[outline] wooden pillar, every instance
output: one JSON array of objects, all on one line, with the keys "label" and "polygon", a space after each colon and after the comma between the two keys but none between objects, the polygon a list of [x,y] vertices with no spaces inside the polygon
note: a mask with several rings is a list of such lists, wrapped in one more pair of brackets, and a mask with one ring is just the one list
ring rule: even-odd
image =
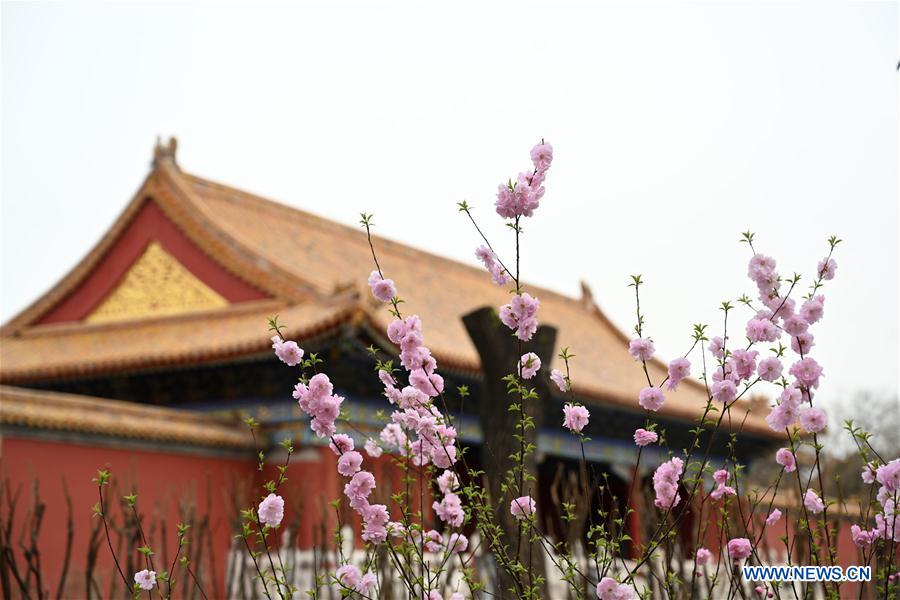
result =
[{"label": "wooden pillar", "polygon": [[[515,465],[510,457],[520,451],[520,442],[515,439],[518,411],[509,411],[509,405],[520,401],[518,397],[509,395],[503,377],[515,372],[520,356],[527,352],[534,352],[541,358],[542,368],[528,384],[536,389],[540,398],[524,402],[524,412],[534,420],[534,428],[526,431],[527,441],[536,444],[537,433],[542,426],[544,409],[549,399],[549,366],[554,355],[556,328],[541,325],[528,343],[521,343],[506,326],[501,323],[493,308],[485,307],[463,316],[463,322],[480,356],[484,381],[484,395],[477,404],[483,439],[481,455],[490,497],[495,509],[495,520],[502,528],[510,557],[514,557],[518,545],[520,562],[527,568],[531,567],[534,576],[544,576],[544,552],[539,542],[530,543],[523,539],[519,545],[519,524],[510,513],[510,502],[519,495],[517,485],[503,494],[501,488],[507,473]],[[522,494],[538,498],[535,454],[531,453],[525,460],[524,470],[533,476],[534,480],[525,482]],[[501,598],[509,597],[509,589],[514,587],[513,579],[498,566],[496,595]]]}]

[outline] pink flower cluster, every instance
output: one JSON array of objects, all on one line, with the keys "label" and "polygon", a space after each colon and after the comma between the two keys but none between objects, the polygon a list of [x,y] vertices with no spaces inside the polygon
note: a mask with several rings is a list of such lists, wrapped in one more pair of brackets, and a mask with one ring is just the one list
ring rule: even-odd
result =
[{"label": "pink flower cluster", "polygon": [[327,375],[323,373],[318,373],[311,378],[307,384],[301,382],[296,385],[293,392],[293,397],[298,400],[298,404],[303,411],[312,417],[310,425],[317,436],[322,438],[332,436],[336,431],[335,422],[340,413],[340,407],[343,402],[343,397],[333,394],[333,387]]},{"label": "pink flower cluster", "polygon": [[732,487],[726,485],[730,475],[727,470],[722,469],[716,471],[713,476],[717,487],[710,493],[710,497],[715,500],[718,500],[727,495],[733,496],[736,494],[736,490]]},{"label": "pink flower cluster", "polygon": [[[427,347],[423,345],[422,326],[420,318],[416,315],[412,315],[403,319],[396,319],[388,325],[387,332],[389,340],[400,347],[400,356],[401,364],[409,373],[409,384],[430,398],[436,397],[442,393],[444,384],[442,377],[436,373],[436,361]],[[390,400],[392,395],[387,395]]]},{"label": "pink flower cluster", "polygon": [[[428,349],[421,345],[421,322],[417,316],[411,316],[403,320],[397,319],[389,325],[388,334],[390,339],[401,346],[401,363],[409,372],[409,385],[399,389],[394,376],[386,371],[379,372],[388,400],[399,408],[391,414],[391,420],[381,432],[381,438],[387,447],[411,458],[413,464],[419,466],[431,463],[442,469],[450,468],[457,460],[456,438],[457,433],[454,427],[450,426],[430,399],[443,391],[443,379],[435,372],[436,362]],[[410,443],[410,434],[415,434],[415,439]]]},{"label": "pink flower cluster", "polygon": [[633,591],[632,587],[624,583],[619,583],[614,579],[610,577],[603,577],[598,583],[596,587],[596,595],[599,600],[631,600],[633,597]]},{"label": "pink flower cluster", "polygon": [[653,478],[653,482],[655,494],[655,506],[662,509],[673,509],[680,501],[680,495],[678,491],[680,480],[683,470],[684,465],[682,460],[678,457],[674,457],[659,466],[654,473]]},{"label": "pink flower cluster", "polygon": [[372,594],[376,587],[377,581],[376,574],[369,572],[363,574],[357,566],[349,564],[345,564],[338,568],[335,574],[335,578],[343,587],[356,592],[365,596]]},{"label": "pink flower cluster", "polygon": [[505,286],[513,280],[500,263],[496,255],[491,249],[483,245],[476,249],[476,256],[484,265],[490,274],[493,282],[499,286]]},{"label": "pink flower cluster", "polygon": [[540,304],[539,300],[526,292],[513,297],[510,303],[500,307],[499,314],[500,320],[509,328],[515,332],[517,337],[523,341],[529,341],[536,331],[538,324],[536,316]]},{"label": "pink flower cluster", "polygon": [[499,185],[495,205],[497,213],[503,218],[512,219],[524,216],[529,218],[538,207],[545,190],[543,184],[547,171],[552,163],[553,154],[552,145],[543,142],[534,147],[531,151],[531,157],[534,167],[534,172],[523,172],[519,174],[516,181]]},{"label": "pink flower cluster", "polygon": [[[820,409],[811,407],[801,411],[802,402],[811,402],[812,390],[818,388],[823,370],[816,360],[807,355],[814,346],[814,338],[809,328],[823,317],[825,297],[821,295],[810,295],[799,307],[793,298],[778,295],[781,283],[777,272],[775,259],[761,254],[755,254],[750,261],[747,274],[757,285],[760,300],[764,306],[747,322],[746,335],[751,343],[776,342],[784,332],[790,337],[792,350],[801,357],[789,367],[788,374],[794,379],[782,394],[779,403],[773,407],[767,421],[774,430],[783,430],[799,423],[809,432],[817,433],[825,428],[827,421],[825,413]],[[774,382],[781,378],[784,367],[778,357],[769,357],[760,361],[756,371],[759,378],[766,381]],[[822,279],[833,279],[836,265],[831,258],[819,262],[817,274]],[[726,374],[742,379],[740,369],[726,364]]]},{"label": "pink flower cluster", "polygon": [[444,495],[440,502],[434,501],[432,506],[435,512],[440,519],[451,527],[458,528],[462,526],[464,521],[465,515],[459,496],[452,492],[447,491]]},{"label": "pink flower cluster", "polygon": [[896,542],[900,540],[900,514],[897,514],[897,503],[900,492],[900,457],[876,468],[873,475],[873,465],[867,465],[862,474],[863,481],[870,484],[875,484],[880,486],[876,495],[876,500],[882,506],[875,516],[875,527],[867,531],[855,524],[851,528],[851,535],[855,544],[860,547],[870,546],[875,540],[880,539]]}]

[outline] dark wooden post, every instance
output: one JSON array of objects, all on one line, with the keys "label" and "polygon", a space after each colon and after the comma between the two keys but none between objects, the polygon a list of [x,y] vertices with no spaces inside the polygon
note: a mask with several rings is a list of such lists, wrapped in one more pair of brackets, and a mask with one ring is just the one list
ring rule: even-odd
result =
[{"label": "dark wooden post", "polygon": [[[518,521],[510,514],[510,501],[517,496],[517,488],[505,494],[501,493],[501,485],[514,463],[510,457],[520,451],[519,443],[514,437],[519,416],[518,411],[509,411],[508,406],[520,399],[509,395],[503,378],[514,372],[520,356],[526,352],[534,352],[541,358],[542,368],[530,382],[540,397],[525,403],[524,410],[534,421],[535,428],[527,432],[528,440],[536,444],[536,438],[543,422],[544,407],[549,400],[549,366],[554,355],[557,330],[550,326],[541,325],[531,340],[522,344],[500,320],[493,308],[485,307],[465,315],[463,322],[480,356],[484,381],[484,394],[477,404],[484,439],[481,449],[481,458],[491,500],[495,507],[495,518],[505,534],[510,557],[515,556],[519,533]],[[544,576],[544,552],[539,542],[531,543],[523,538],[519,547],[519,559],[526,569],[531,568],[534,576]],[[536,457],[533,452],[525,459],[525,470],[536,478],[526,483],[523,493],[538,499]],[[511,577],[498,565],[496,594],[502,598],[510,596],[508,590],[515,585]],[[539,510],[548,508],[538,506],[537,524],[542,522]]]}]

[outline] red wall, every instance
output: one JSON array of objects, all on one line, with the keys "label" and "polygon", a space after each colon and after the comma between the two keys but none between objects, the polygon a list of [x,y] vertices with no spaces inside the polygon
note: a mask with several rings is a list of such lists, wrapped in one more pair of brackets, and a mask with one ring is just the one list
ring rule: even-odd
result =
[{"label": "red wall", "polygon": [[[32,507],[32,487],[35,477],[39,483],[40,498],[47,505],[39,538],[39,547],[44,578],[54,597],[65,553],[67,511],[64,498],[63,477],[66,481],[73,506],[74,540],[65,597],[83,597],[85,593],[85,561],[90,533],[96,521],[91,508],[98,500],[97,486],[91,481],[98,468],[109,468],[117,480],[119,496],[130,492],[133,481],[137,483],[138,507],[157,558],[157,571],[161,570],[162,544],[158,527],[151,533],[152,522],[166,518],[168,555],[171,562],[176,546],[175,524],[182,520],[178,513],[178,499],[194,498],[199,511],[204,513],[208,500],[214,552],[220,565],[216,574],[221,589],[224,578],[225,557],[231,542],[231,510],[228,495],[236,478],[245,480],[255,472],[254,461],[176,453],[112,448],[3,436],[0,440],[0,470],[5,483],[8,479],[12,492],[21,488],[12,539],[15,546],[26,515]],[[100,551],[97,574],[105,587],[113,567],[105,542]],[[118,512],[119,504],[111,489],[106,489],[109,509]],[[20,570],[24,564],[20,550],[17,546]],[[5,496],[1,514],[7,515]]]}]

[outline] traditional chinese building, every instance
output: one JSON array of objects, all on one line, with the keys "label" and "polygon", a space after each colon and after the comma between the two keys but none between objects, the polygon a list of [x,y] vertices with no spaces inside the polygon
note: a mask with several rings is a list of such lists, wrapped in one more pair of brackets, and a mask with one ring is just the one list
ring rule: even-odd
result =
[{"label": "traditional chinese building", "polygon": [[[48,506],[40,538],[46,545],[44,564],[63,565],[65,546],[57,541],[66,524],[63,479],[74,504],[74,542],[69,579],[85,586],[82,546],[96,526],[89,515],[98,490],[90,481],[96,470],[108,464],[127,486],[135,485],[145,514],[169,519],[168,536],[174,536],[174,522],[183,518],[173,499],[188,493],[197,507],[209,506],[207,565],[217,555],[220,565],[207,567],[221,583],[242,483],[256,474],[255,444],[238,417],[252,414],[263,426],[258,442],[269,449],[289,437],[299,450],[288,474],[303,503],[292,531],[302,548],[329,537],[320,532],[324,503],[339,496],[342,484],[326,447],[314,435],[290,394],[298,374],[273,358],[266,318],[277,314],[288,339],[297,339],[308,352],[319,352],[359,436],[378,436],[378,411],[387,409],[368,348],[374,345],[384,358],[397,352],[383,332],[391,317],[384,307],[371,298],[365,283],[373,264],[364,232],[186,173],[177,165],[174,141],[157,146],[149,175],[107,233],[68,275],[0,329],[0,404],[4,477],[27,497],[35,479]],[[540,320],[557,328],[557,340],[578,355],[571,365],[574,397],[592,411],[585,453],[594,468],[607,474],[620,499],[635,476],[643,477],[659,462],[660,450],[648,447],[638,471],[632,433],[645,419],[635,400],[646,379],[627,352],[628,338],[603,314],[585,285],[579,299],[528,286],[541,301]],[[478,404],[508,401],[485,396],[480,358],[461,317],[484,306],[498,307],[509,297],[481,270],[378,237],[379,260],[387,275],[399,284],[407,311],[421,315],[426,340],[450,389],[467,384],[472,397],[452,405],[463,443],[477,449],[485,434],[476,415]],[[544,406],[544,424],[537,437],[541,505],[552,503],[560,474],[578,465],[582,451],[577,439],[560,427],[564,396],[555,391]],[[658,416],[671,448],[683,448],[708,400],[703,385],[692,380],[670,394]],[[739,459],[746,462],[778,442],[757,410],[751,410],[742,426]],[[654,381],[663,379],[666,365],[654,360],[647,366]],[[723,459],[727,435],[711,446],[715,461]],[[742,416],[750,406],[741,401],[734,411]]]}]

